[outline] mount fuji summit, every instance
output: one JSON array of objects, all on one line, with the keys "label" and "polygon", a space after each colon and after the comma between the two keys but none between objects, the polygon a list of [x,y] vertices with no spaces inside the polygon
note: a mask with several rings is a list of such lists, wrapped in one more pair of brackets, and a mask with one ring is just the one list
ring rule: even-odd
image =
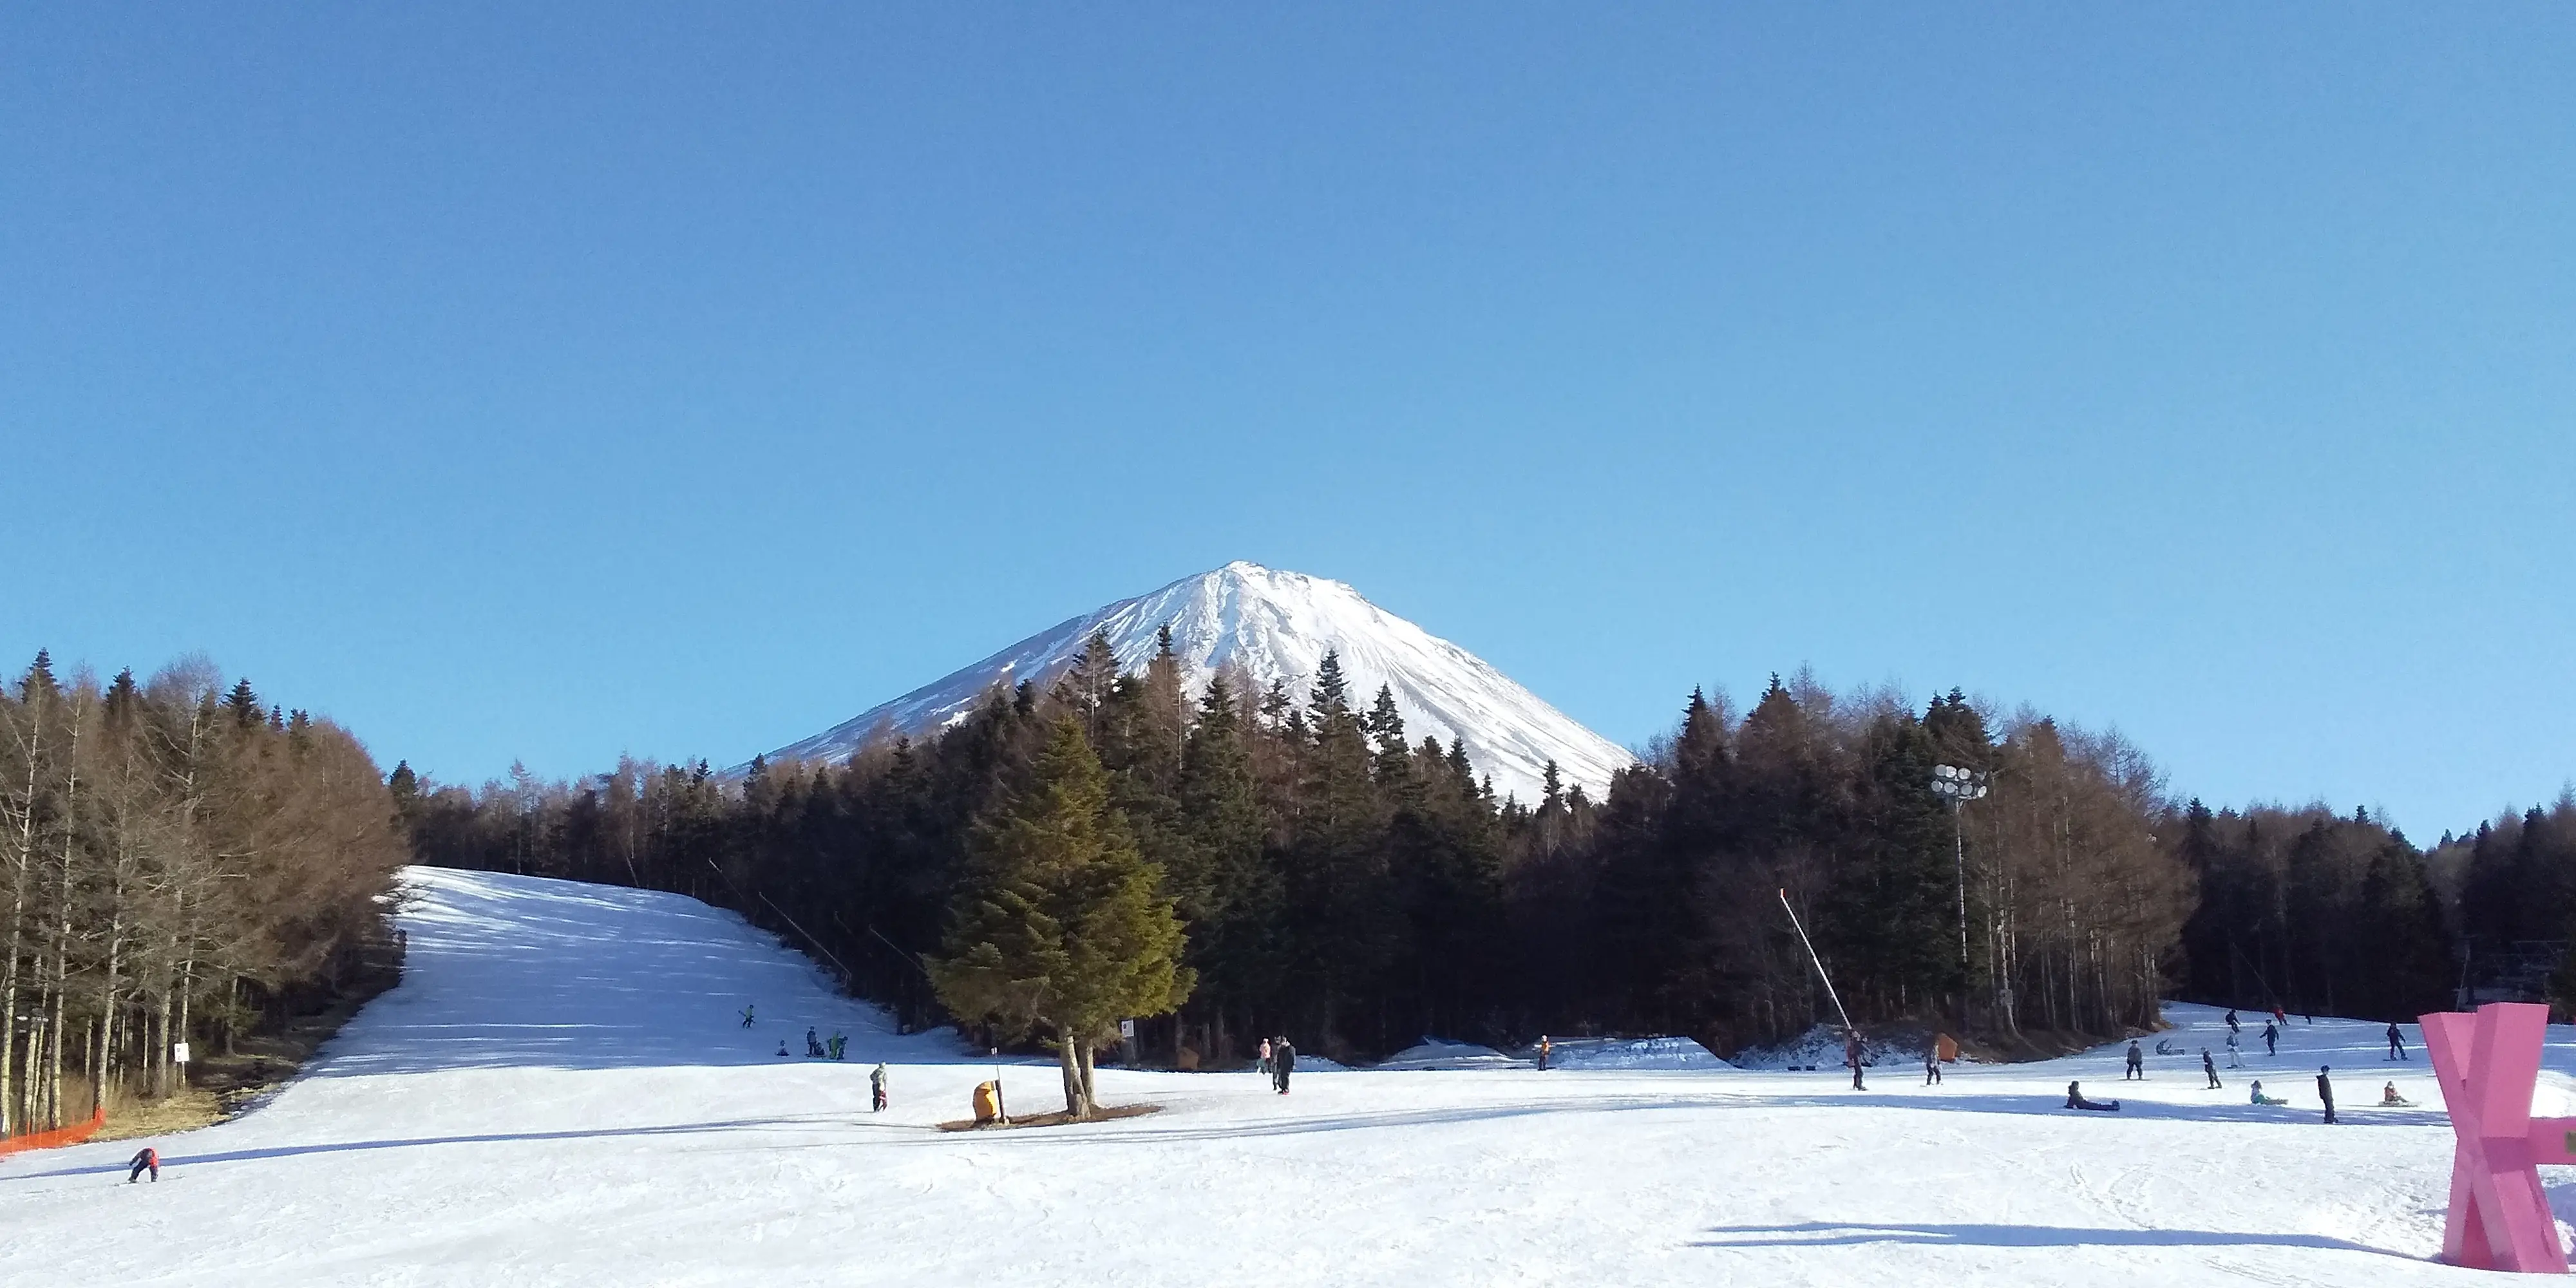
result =
[{"label": "mount fuji summit", "polygon": [[1599,800],[1613,774],[1635,762],[1635,756],[1568,717],[1469,652],[1373,605],[1347,584],[1238,561],[1061,623],[932,683],[769,755],[771,760],[816,760],[845,756],[878,737],[924,737],[964,719],[994,682],[1049,681],[1069,665],[1095,631],[1106,634],[1122,671],[1140,672],[1157,649],[1157,630],[1168,625],[1193,699],[1220,669],[1240,670],[1253,702],[1276,679],[1301,707],[1326,651],[1337,651],[1354,706],[1365,710],[1382,684],[1390,689],[1411,742],[1426,735],[1463,742],[1477,773],[1491,777],[1494,792],[1532,805],[1540,798],[1545,764],[1554,759],[1566,786],[1579,785]]}]

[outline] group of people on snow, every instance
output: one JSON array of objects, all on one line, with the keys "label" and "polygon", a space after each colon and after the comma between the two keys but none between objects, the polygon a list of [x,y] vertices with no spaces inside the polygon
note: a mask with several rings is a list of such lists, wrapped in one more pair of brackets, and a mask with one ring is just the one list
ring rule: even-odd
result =
[{"label": "group of people on snow", "polygon": [[[2324,1124],[2338,1124],[2330,1066],[2321,1065],[2316,1080]],[[2229,1032],[2225,1040],[2230,1068],[2240,1067],[2239,1040],[2242,1023],[2236,1010],[2230,1008],[2223,1017]],[[2136,1039],[2132,1039],[2125,1050],[2123,1080],[2144,1080],[2144,1055]],[[2268,1054],[2276,1057],[2278,1038],[2288,1016],[2277,1004],[2262,1031]],[[2387,1059],[2410,1060],[2400,1024],[2392,1021],[2386,1027]],[[2206,1046],[2199,1052],[2208,1089],[2222,1089],[2213,1054]],[[2076,1084],[2069,1083],[2068,1107],[2082,1109],[2116,1109],[2118,1102],[2098,1103],[2083,1100]],[[2250,1104],[2269,1107],[2287,1105],[2286,1099],[2265,1094],[2260,1079],[2252,1082]],[[2389,1082],[2383,1085],[2382,1107],[2402,1108],[2414,1106]],[[2160,1039],[2157,1050],[2161,1054],[2179,1053]]]},{"label": "group of people on snow", "polygon": [[1292,1043],[1284,1036],[1263,1039],[1258,1049],[1258,1069],[1269,1077],[1277,1094],[1286,1095],[1290,1089],[1290,1078],[1295,1066],[1296,1051]]}]

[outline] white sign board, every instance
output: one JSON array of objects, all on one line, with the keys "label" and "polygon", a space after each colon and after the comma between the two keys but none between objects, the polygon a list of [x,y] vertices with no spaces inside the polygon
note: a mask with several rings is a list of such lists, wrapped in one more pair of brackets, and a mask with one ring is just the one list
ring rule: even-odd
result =
[{"label": "white sign board", "polygon": [[1130,1040],[1134,1039],[1136,1035],[1136,1022],[1132,1019],[1125,1019],[1120,1022],[1120,1030],[1122,1038]]},{"label": "white sign board", "polygon": [[190,1062],[191,1053],[189,1043],[182,1041],[173,1044],[171,1057],[174,1063],[185,1065]]}]

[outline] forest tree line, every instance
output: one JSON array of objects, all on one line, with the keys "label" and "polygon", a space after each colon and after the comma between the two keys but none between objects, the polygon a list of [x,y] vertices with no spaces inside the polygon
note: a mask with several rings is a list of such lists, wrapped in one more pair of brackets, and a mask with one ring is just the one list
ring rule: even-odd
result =
[{"label": "forest tree line", "polygon": [[204,662],[180,663],[142,683],[127,669],[102,686],[86,674],[60,678],[42,652],[14,685],[0,691],[0,877],[8,915],[0,934],[0,1135],[59,1127],[129,1096],[162,1097],[179,1085],[173,1043],[218,1044],[333,994],[363,944],[383,939],[395,874],[409,853],[381,772],[354,738],[333,723],[264,703],[245,679],[225,689]]},{"label": "forest tree line", "polygon": [[[1169,648],[1130,675],[1099,638],[1060,676],[994,690],[956,725],[919,741],[887,735],[830,764],[754,763],[742,777],[635,761],[570,784],[524,774],[474,790],[421,782],[400,766],[393,782],[420,861],[677,890],[739,911],[831,965],[910,1028],[991,1017],[948,1014],[932,984],[975,884],[977,841],[1027,796],[1050,732],[1069,720],[1106,774],[1108,800],[1185,927],[1186,1001],[1146,1031],[1150,1056],[1231,1061],[1274,1032],[1343,1057],[1384,1054],[1429,1034],[1499,1043],[1583,1033],[1686,1033],[1722,1051],[1786,1039],[1838,1018],[1782,906],[1796,909],[1854,1021],[1930,1020],[2026,1048],[2097,1037],[2156,1022],[2157,999],[2204,978],[2186,949],[2212,863],[2147,757],[2115,734],[2082,732],[2028,711],[1997,720],[1955,691],[1915,709],[1888,692],[1835,693],[1805,678],[1774,680],[1746,712],[1695,691],[1674,730],[1596,798],[1552,779],[1537,800],[1498,799],[1459,745],[1409,737],[1390,694],[1352,694],[1330,657],[1306,692],[1248,691],[1239,671],[1189,693]],[[2365,888],[2339,859],[2300,868],[2341,900],[2396,899],[2394,877]],[[1983,775],[1989,793],[1954,812],[1930,786],[1942,763]],[[2310,949],[2327,970],[2377,961],[2350,944]],[[2273,987],[2309,987],[2305,968],[2263,974]],[[2359,923],[2332,917],[2311,932],[2329,940]],[[2267,1003],[2260,984],[2220,1001]]]}]

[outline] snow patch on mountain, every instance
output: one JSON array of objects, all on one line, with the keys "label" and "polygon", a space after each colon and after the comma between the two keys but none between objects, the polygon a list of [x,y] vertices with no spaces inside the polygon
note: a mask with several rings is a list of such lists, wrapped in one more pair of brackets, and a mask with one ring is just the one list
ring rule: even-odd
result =
[{"label": "snow patch on mountain", "polygon": [[1540,796],[1544,765],[1554,759],[1567,786],[1579,785],[1598,799],[1615,773],[1636,762],[1631,754],[1565,715],[1466,650],[1372,604],[1347,584],[1239,561],[1059,624],[926,686],[771,754],[771,759],[815,760],[846,756],[876,738],[927,735],[964,720],[992,684],[1033,679],[1045,684],[1069,664],[1096,630],[1106,635],[1123,671],[1140,671],[1157,649],[1157,630],[1168,625],[1191,692],[1196,695],[1219,669],[1240,668],[1253,685],[1247,702],[1278,680],[1301,707],[1325,653],[1337,650],[1354,707],[1365,709],[1381,685],[1390,688],[1410,739],[1462,740],[1478,773],[1491,776],[1495,792],[1533,804]]}]

